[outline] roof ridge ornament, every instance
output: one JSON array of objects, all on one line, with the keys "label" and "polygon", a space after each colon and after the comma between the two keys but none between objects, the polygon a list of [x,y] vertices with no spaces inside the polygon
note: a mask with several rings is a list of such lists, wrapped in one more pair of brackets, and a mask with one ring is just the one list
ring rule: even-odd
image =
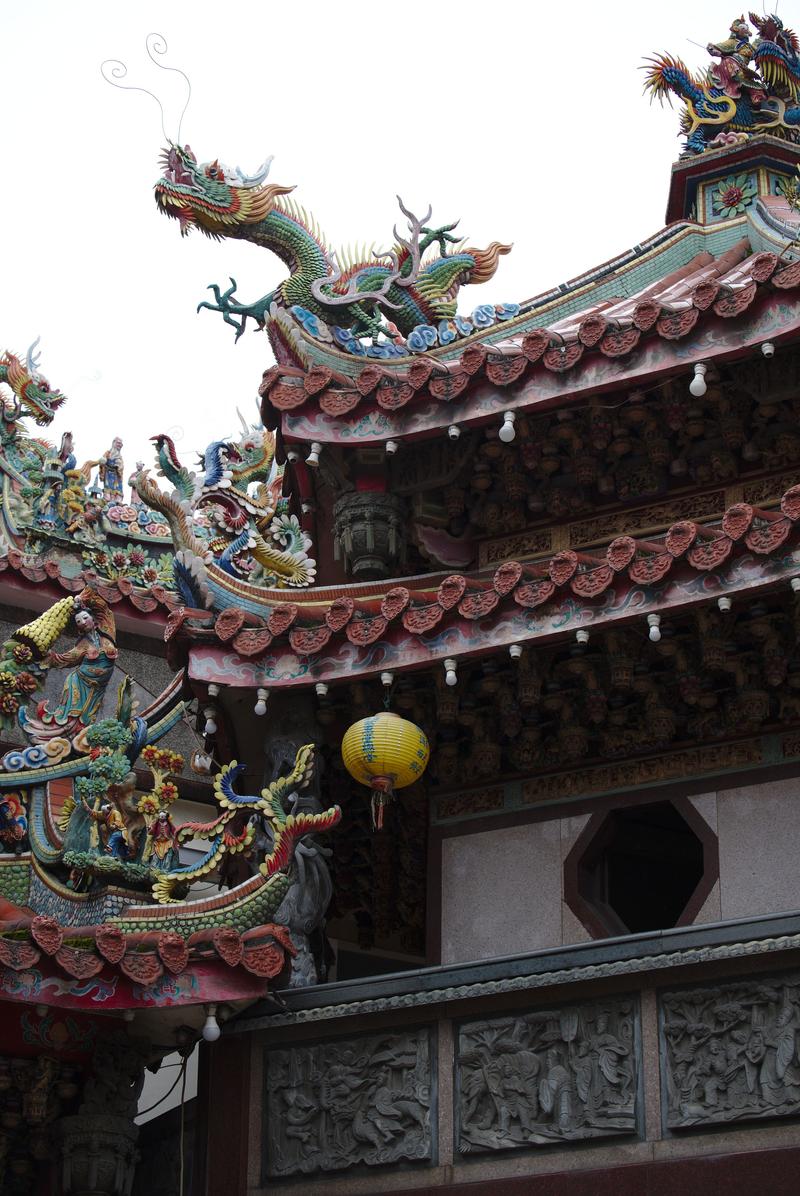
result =
[{"label": "roof ridge ornament", "polygon": [[686,138],[683,157],[690,157],[707,151],[745,143],[751,136],[766,133],[794,144],[800,143],[800,40],[776,14],[760,16],[751,12],[747,22],[743,15],[732,22],[728,37],[704,47],[713,61],[699,72],[692,72],[679,57],[664,52],[647,59],[642,68],[647,71],[645,90],[651,97],[671,103],[673,94],[682,102],[681,132]]}]

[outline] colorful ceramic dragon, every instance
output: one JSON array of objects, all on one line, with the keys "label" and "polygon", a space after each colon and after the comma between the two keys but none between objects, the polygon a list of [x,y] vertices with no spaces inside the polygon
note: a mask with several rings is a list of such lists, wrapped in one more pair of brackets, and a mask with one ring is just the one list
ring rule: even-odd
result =
[{"label": "colorful ceramic dragon", "polygon": [[[153,887],[153,895],[160,903],[174,903],[180,900],[176,893],[185,893],[188,885],[206,877],[216,869],[227,852],[246,850],[253,840],[252,816],[262,816],[271,838],[271,850],[259,866],[257,882],[245,882],[249,903],[257,900],[260,920],[266,921],[273,916],[289,888],[291,867],[296,853],[306,850],[302,841],[306,835],[331,830],[342,818],[338,805],[322,812],[290,811],[285,807],[312,781],[315,763],[313,745],[304,745],[298,751],[292,768],[287,776],[275,779],[258,795],[239,795],[234,788],[235,781],[244,771],[244,766],[234,761],[224,767],[215,779],[215,797],[223,812],[209,824],[187,823],[177,830],[179,842],[202,839],[210,842],[208,850],[199,861],[164,874]],[[235,903],[235,889],[230,900]]]},{"label": "colorful ceramic dragon", "polygon": [[[277,289],[250,305],[235,300],[236,281],[224,292],[212,285],[216,303],[203,302],[200,306],[221,312],[240,337],[249,318],[261,328],[268,324],[272,304],[288,309],[296,305],[335,326],[351,328],[355,336],[405,336],[416,327],[455,315],[460,286],[488,281],[496,271],[500,255],[508,253],[511,247],[494,241],[485,249],[461,248],[450,224],[434,228],[426,226],[431,210],[420,220],[399,201],[409,226],[408,238],[394,230],[396,244],[384,254],[365,250],[345,266],[328,246],[312,217],[287,197],[294,188],[266,183],[269,161],[250,178],[215,161],[199,164],[188,146],[171,145],[162,155],[163,174],[154,190],[160,210],[179,221],[182,236],[195,227],[211,237],[249,240],[272,251],[287,265],[291,274]],[[437,246],[438,255],[424,261],[425,250]]]},{"label": "colorful ceramic dragon", "polygon": [[[175,486],[172,494],[165,494],[143,470],[135,476],[136,491],[147,505],[163,514],[169,523],[175,549],[175,579],[187,602],[196,604],[209,599],[205,589],[205,568],[210,562],[229,574],[274,586],[303,587],[313,583],[316,563],[307,555],[312,543],[295,518],[282,510],[283,502],[279,497],[280,473],[274,466],[273,436],[262,427],[247,429],[238,441],[214,441],[201,457],[202,474],[191,473],[179,460],[172,440],[165,433],[154,437],[160,474]],[[195,518],[202,510],[204,525],[198,528]]]},{"label": "colorful ceramic dragon", "polygon": [[758,35],[751,42],[751,29],[743,17],[737,18],[730,27],[730,36],[719,43],[710,43],[706,49],[715,62],[704,71],[694,75],[679,58],[665,54],[649,59],[644,68],[647,72],[645,90],[662,101],[674,93],[685,105],[681,120],[681,131],[686,136],[685,151],[686,156],[701,153],[711,147],[734,143],[757,133],[767,133],[795,142],[800,141],[800,41],[775,15],[761,17],[751,12],[750,20]]},{"label": "colorful ceramic dragon", "polygon": [[12,390],[14,397],[12,403],[2,400],[2,419],[5,426],[14,424],[23,415],[31,416],[38,426],[45,426],[51,423],[57,410],[65,400],[65,396],[52,388],[38,369],[37,340],[29,347],[24,363],[19,357],[8,351],[0,356],[0,383],[6,383]]}]

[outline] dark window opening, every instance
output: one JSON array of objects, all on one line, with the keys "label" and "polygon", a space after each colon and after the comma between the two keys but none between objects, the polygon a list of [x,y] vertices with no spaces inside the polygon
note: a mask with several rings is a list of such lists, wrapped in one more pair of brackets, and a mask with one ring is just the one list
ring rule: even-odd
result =
[{"label": "dark window opening", "polygon": [[611,933],[636,933],[675,927],[704,874],[703,843],[675,807],[668,801],[611,812],[583,856],[579,868],[579,891],[606,923]]}]

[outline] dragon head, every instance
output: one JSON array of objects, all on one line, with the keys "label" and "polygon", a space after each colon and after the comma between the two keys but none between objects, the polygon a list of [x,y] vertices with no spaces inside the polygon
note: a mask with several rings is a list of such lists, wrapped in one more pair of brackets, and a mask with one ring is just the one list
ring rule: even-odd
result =
[{"label": "dragon head", "polygon": [[65,400],[65,396],[52,388],[38,369],[38,357],[35,353],[38,337],[29,349],[24,361],[13,353],[7,352],[0,356],[0,381],[7,382],[14,394],[14,402],[11,408],[3,407],[3,416],[10,423],[22,416],[30,415],[40,427],[51,423],[57,410]]},{"label": "dragon head", "polygon": [[155,197],[159,208],[169,216],[178,220],[182,235],[186,236],[194,225],[208,236],[218,239],[227,236],[235,236],[237,226],[257,224],[268,216],[276,196],[289,193],[294,188],[265,183],[272,159],[267,160],[253,176],[247,176],[237,166],[234,171],[217,161],[198,163],[190,147],[172,144],[162,152],[160,162],[164,173],[155,186]]}]

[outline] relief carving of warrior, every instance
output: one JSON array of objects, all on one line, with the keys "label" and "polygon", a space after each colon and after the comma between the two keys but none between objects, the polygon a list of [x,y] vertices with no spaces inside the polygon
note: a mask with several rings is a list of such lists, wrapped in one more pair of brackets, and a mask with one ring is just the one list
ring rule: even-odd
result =
[{"label": "relief carving of warrior", "polygon": [[682,1127],[747,1118],[796,1114],[800,1109],[800,1059],[797,1006],[800,977],[797,973],[764,982],[747,982],[665,995],[662,1007],[667,1102],[666,1121],[668,1127]]},{"label": "relief carving of warrior", "polygon": [[426,1030],[399,1035],[379,1035],[347,1042],[335,1042],[268,1052],[268,1173],[275,1177],[342,1169],[361,1162],[371,1165],[431,1157],[430,1047]]},{"label": "relief carving of warrior", "polygon": [[459,1147],[462,1152],[502,1149],[529,1144],[543,1144],[560,1139],[580,1139],[634,1131],[636,1074],[633,1041],[633,1009],[629,1000],[598,1006],[571,1007],[557,1011],[540,1011],[517,1018],[494,1019],[462,1025],[459,1036]]}]

